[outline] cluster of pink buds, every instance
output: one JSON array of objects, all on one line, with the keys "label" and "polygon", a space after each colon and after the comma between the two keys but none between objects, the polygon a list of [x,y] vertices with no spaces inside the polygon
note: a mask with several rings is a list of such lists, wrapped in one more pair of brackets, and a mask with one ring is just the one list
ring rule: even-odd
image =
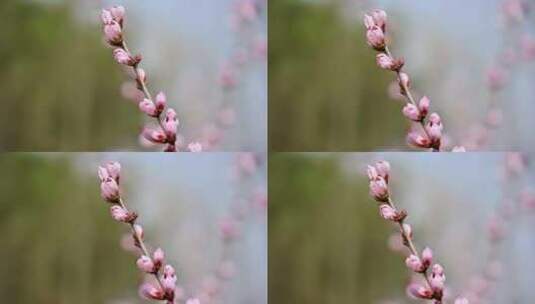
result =
[{"label": "cluster of pink buds", "polygon": [[[415,126],[409,132],[407,138],[408,144],[419,148],[430,149],[433,151],[440,151],[442,143],[443,124],[440,116],[436,113],[429,114],[430,101],[428,97],[424,96],[417,103],[410,90],[411,86],[411,81],[409,75],[402,70],[405,62],[403,58],[394,58],[389,50],[386,37],[387,21],[387,14],[382,10],[374,10],[370,14],[366,14],[364,18],[364,24],[366,28],[366,37],[368,45],[378,52],[376,57],[377,65],[383,69],[396,72],[400,93],[408,100],[402,110],[403,115]],[[456,147],[454,151],[463,151],[463,147]]]},{"label": "cluster of pink buds", "polygon": [[[390,164],[385,161],[379,161],[372,166],[368,166],[367,171],[367,175],[369,179],[369,184],[370,194],[379,204],[380,215],[386,220],[396,223],[399,227],[399,231],[404,245],[410,252],[409,256],[405,260],[406,266],[413,272],[422,276],[424,283],[410,283],[407,289],[408,294],[415,298],[432,300],[434,304],[442,304],[444,295],[446,277],[445,276],[443,267],[438,263],[433,264],[433,253],[431,249],[426,247],[420,254],[414,245],[412,227],[408,224],[404,222],[407,216],[407,212],[396,208],[390,196],[388,185],[390,176]],[[468,304],[467,300],[463,298],[458,298],[454,304]]]},{"label": "cluster of pink buds", "polygon": [[[141,55],[133,55],[129,50],[125,41],[123,33],[123,29],[125,18],[125,8],[121,6],[115,6],[101,11],[101,18],[105,39],[110,46],[113,47],[113,57],[119,64],[124,65],[133,69],[138,90],[143,94],[144,98],[139,103],[139,107],[140,111],[157,121],[157,126],[145,126],[141,134],[144,140],[154,144],[161,144],[165,145],[164,151],[169,152],[177,152],[177,132],[179,121],[175,110],[168,107],[166,96],[163,92],[158,93],[154,100],[148,89],[147,84],[147,77],[146,73],[139,65],[142,59]],[[198,143],[193,143],[189,145],[190,152],[198,152],[202,150]]]},{"label": "cluster of pink buds", "polygon": [[[142,226],[136,223],[137,218],[137,214],[128,210],[125,203],[121,197],[119,186],[121,166],[118,162],[110,162],[98,168],[98,176],[100,180],[101,194],[102,198],[112,205],[110,209],[112,218],[119,222],[126,223],[130,226],[135,246],[139,249],[141,254],[136,263],[138,267],[141,271],[153,276],[158,284],[146,283],[142,284],[139,291],[141,296],[147,299],[158,300],[164,300],[169,304],[175,304],[175,294],[177,278],[174,268],[171,265],[165,264],[165,254],[161,248],[156,249],[151,255],[144,242],[144,234]],[[186,304],[199,304],[198,299],[190,299]]]}]

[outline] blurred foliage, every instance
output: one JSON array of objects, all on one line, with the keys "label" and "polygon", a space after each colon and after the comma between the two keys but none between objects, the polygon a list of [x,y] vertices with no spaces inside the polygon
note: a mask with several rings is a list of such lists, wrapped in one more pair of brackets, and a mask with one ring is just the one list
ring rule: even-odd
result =
[{"label": "blurred foliage", "polygon": [[135,131],[140,128],[140,119],[135,106],[125,103],[120,95],[120,86],[124,77],[119,68],[113,61],[110,50],[103,45],[99,28],[77,21],[74,9],[67,4],[44,5],[33,2],[16,0],[1,0],[0,5],[0,17],[8,26],[3,26],[0,30],[0,91],[2,91],[2,111],[0,111],[0,146],[2,150],[19,151],[65,151],[80,150],[84,151],[109,150],[115,147],[135,147],[137,138]]},{"label": "blurred foliage", "polygon": [[393,104],[387,95],[387,88],[394,75],[379,70],[375,64],[375,52],[368,47],[364,39],[364,29],[360,22],[356,24],[344,21],[337,10],[337,5],[323,2],[319,4],[297,0],[272,0],[269,6],[269,135],[270,149],[274,151],[361,151],[377,149],[379,147],[405,146],[403,141],[406,124],[400,114],[401,106]]},{"label": "blurred foliage", "polygon": [[118,290],[132,290],[135,295],[136,278],[135,259],[120,248],[119,243],[123,229],[109,218],[107,205],[99,198],[98,184],[94,177],[87,178],[74,171],[70,162],[66,159],[38,157],[30,154],[1,154],[0,165],[3,169],[3,175],[0,181],[0,191],[2,195],[0,206],[0,242],[2,246],[0,254],[0,297],[3,303],[82,303],[103,303],[113,297],[120,297]]},{"label": "blurred foliage", "polygon": [[304,154],[277,154],[270,157],[269,174],[269,263],[269,300],[274,303],[373,303],[391,296],[403,295],[404,291],[401,282],[406,281],[406,272],[403,266],[403,258],[387,250],[387,237],[393,229],[379,218],[373,201],[368,198],[367,180],[361,176],[350,177],[340,171],[339,163],[333,158],[308,156]]}]

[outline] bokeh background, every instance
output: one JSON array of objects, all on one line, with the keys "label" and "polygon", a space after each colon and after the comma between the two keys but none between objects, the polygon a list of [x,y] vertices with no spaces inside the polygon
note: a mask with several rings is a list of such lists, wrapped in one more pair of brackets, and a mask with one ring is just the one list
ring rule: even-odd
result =
[{"label": "bokeh background", "polygon": [[[405,288],[410,275],[404,263],[405,256],[390,249],[390,236],[396,231],[396,227],[379,216],[377,204],[368,194],[368,180],[365,174],[366,165],[379,160],[388,160],[392,166],[390,182],[392,196],[397,206],[408,211],[408,221],[413,227],[415,243],[419,249],[428,246],[434,250],[435,260],[445,266],[447,283],[452,295],[465,294],[479,284],[478,276],[486,267],[487,258],[494,254],[502,264],[502,273],[489,294],[491,300],[483,303],[529,303],[534,296],[532,274],[535,266],[530,262],[535,252],[535,238],[532,233],[535,223],[534,209],[519,209],[519,193],[533,185],[534,172],[532,167],[518,177],[504,180],[502,173],[505,155],[501,153],[454,153],[440,156],[390,152],[381,154],[369,153],[276,153],[270,156],[269,171],[269,299],[275,303],[416,303],[405,297]],[[493,251],[488,238],[488,222],[505,206],[504,201],[515,202],[514,215],[506,228],[507,237]]]},{"label": "bokeh background", "polygon": [[[179,283],[187,296],[198,295],[215,287],[212,275],[223,255],[235,264],[235,277],[221,284],[220,293],[210,302],[203,299],[204,303],[267,303],[267,222],[265,205],[257,200],[266,193],[265,158],[260,155],[260,165],[252,174],[238,178],[236,174],[237,155],[221,153],[185,154],[180,157],[153,153],[67,154],[16,154],[0,154],[0,163],[3,169],[0,179],[0,240],[2,244],[0,254],[0,297],[4,303],[153,303],[140,300],[136,293],[142,277],[135,264],[136,256],[122,248],[121,243],[129,228],[112,220],[109,214],[109,205],[101,199],[96,169],[104,161],[117,160],[122,164],[123,195],[129,207],[140,214],[140,223],[145,227],[145,239],[150,247],[160,246],[165,250],[167,259],[177,270]],[[240,238],[224,247],[218,230],[222,220],[239,210],[244,216],[240,226]]]},{"label": "bokeh background", "polygon": [[520,0],[531,7],[525,19],[510,29],[504,27],[503,6],[518,0],[424,1],[409,0],[272,0],[269,6],[269,149],[273,151],[352,151],[409,150],[405,143],[405,135],[409,125],[401,114],[402,102],[392,99],[388,88],[395,76],[376,67],[375,60],[376,52],[367,46],[362,18],[365,12],[375,8],[383,8],[389,15],[389,26],[391,49],[395,55],[405,57],[406,70],[412,77],[414,90],[417,96],[428,95],[432,102],[432,109],[441,115],[452,144],[458,144],[478,134],[480,125],[486,118],[488,105],[493,102],[502,109],[503,125],[496,131],[491,132],[486,150],[535,149],[535,139],[528,135],[535,126],[532,118],[535,94],[532,84],[535,79],[534,60],[518,60],[510,74],[510,84],[494,98],[490,96],[486,83],[486,73],[499,57],[511,51],[518,57],[522,56],[518,41],[526,37],[534,37],[534,1]]},{"label": "bokeh background", "polygon": [[[165,91],[171,106],[177,110],[181,123],[179,131],[188,141],[201,141],[213,133],[220,108],[224,105],[234,107],[236,115],[234,126],[226,130],[222,142],[213,150],[234,151],[262,151],[266,150],[267,114],[266,55],[261,53],[262,41],[266,41],[267,21],[264,1],[251,0],[259,7],[257,18],[237,29],[235,20],[240,6],[246,0],[198,1],[157,0],[153,1],[25,0],[3,0],[0,4],[0,17],[9,25],[0,29],[0,84],[2,108],[0,112],[0,148],[5,151],[85,151],[140,150],[138,135],[145,120],[134,102],[124,97],[122,86],[128,78],[112,58],[110,49],[103,44],[99,14],[103,7],[121,4],[127,8],[126,34],[131,50],[144,56],[142,65],[148,73],[149,87],[152,92]],[[220,84],[221,73],[238,54],[243,54],[244,63],[234,69],[237,85],[231,89],[224,89]]]}]

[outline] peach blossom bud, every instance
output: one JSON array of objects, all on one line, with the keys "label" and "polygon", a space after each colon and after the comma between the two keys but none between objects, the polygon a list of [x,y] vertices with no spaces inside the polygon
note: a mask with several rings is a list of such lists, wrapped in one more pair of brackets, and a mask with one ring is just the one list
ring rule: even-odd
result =
[{"label": "peach blossom bud", "polygon": [[202,303],[198,300],[200,299],[195,298],[191,298],[187,300],[186,303],[187,304],[200,304]]},{"label": "peach blossom bud", "polygon": [[104,8],[101,12],[101,15],[100,15],[103,25],[107,25],[112,24],[113,20],[113,17],[110,11],[105,9]]},{"label": "peach blossom bud", "polygon": [[176,135],[179,122],[177,118],[176,112],[172,109],[167,109],[166,114],[166,115],[162,124],[166,134],[170,139],[170,142],[174,142],[176,138]]},{"label": "peach blossom bud", "polygon": [[375,25],[381,28],[384,33],[386,29],[387,13],[383,10],[375,9],[371,14],[372,17],[374,21]]},{"label": "peach blossom bud", "polygon": [[155,143],[166,143],[167,141],[167,137],[165,133],[159,128],[158,129],[154,129],[147,127],[145,127],[142,132],[143,137],[149,141]]},{"label": "peach blossom bud", "polygon": [[163,289],[169,295],[174,295],[174,291],[176,287],[177,277],[176,277],[174,268],[170,265],[166,265],[164,268],[163,275],[161,280]]},{"label": "peach blossom bud", "polygon": [[394,208],[387,204],[383,204],[379,207],[380,213],[380,214],[385,220],[396,221],[398,217],[398,213],[397,212]]},{"label": "peach blossom bud", "polygon": [[101,183],[101,194],[102,198],[109,202],[117,202],[119,198],[119,189],[118,185],[116,181],[110,177],[109,176],[106,180]]},{"label": "peach blossom bud", "polygon": [[400,74],[399,72],[398,83],[399,83],[402,94],[406,95],[406,90],[408,90],[410,88],[411,84],[410,78],[407,73],[402,72]]},{"label": "peach blossom bud", "polygon": [[109,176],[118,182],[119,182],[120,176],[121,167],[120,163],[116,162],[108,162],[106,165],[107,173],[108,171]]},{"label": "peach blossom bud", "polygon": [[154,103],[150,100],[145,98],[144,100],[139,103],[139,109],[144,113],[151,117],[158,117],[159,114]]},{"label": "peach blossom bud", "polygon": [[410,131],[407,137],[407,143],[410,145],[421,148],[430,148],[431,146],[431,141],[425,136],[415,131]]},{"label": "peach blossom bud", "polygon": [[252,21],[257,18],[258,14],[257,8],[255,3],[251,0],[241,0],[237,5],[236,9],[237,13],[241,20],[248,21]]},{"label": "peach blossom bud", "polygon": [[114,59],[115,59],[117,63],[125,65],[132,66],[136,63],[135,62],[134,58],[127,53],[124,49],[120,48],[116,48],[113,52]]},{"label": "peach blossom bud", "polygon": [[376,168],[373,166],[368,165],[367,168],[367,174],[369,179],[372,180],[376,180],[379,176],[379,175]]},{"label": "peach blossom bud", "polygon": [[239,229],[237,225],[236,221],[231,218],[226,218],[222,220],[221,220],[219,224],[219,228],[222,235],[223,239],[228,240],[229,240],[233,239],[237,237],[239,233]]},{"label": "peach blossom bud", "polygon": [[468,299],[464,298],[459,298],[455,299],[455,300],[454,304],[469,304],[469,303]]},{"label": "peach blossom bud", "polygon": [[376,60],[377,64],[380,68],[388,70],[393,70],[394,65],[394,61],[391,57],[384,53],[379,53],[378,55],[377,53]]},{"label": "peach blossom bud", "polygon": [[370,195],[377,201],[381,202],[385,202],[387,201],[389,197],[388,188],[386,181],[381,177],[378,178],[370,181],[369,187],[370,189]]},{"label": "peach blossom bud", "polygon": [[409,119],[413,121],[421,121],[422,117],[422,116],[418,107],[411,103],[407,103],[404,107],[402,111],[403,115]]},{"label": "peach blossom bud", "polygon": [[496,91],[502,89],[505,84],[507,78],[506,73],[502,68],[498,67],[491,67],[487,72],[487,83],[490,89],[494,91]]},{"label": "peach blossom bud", "polygon": [[137,261],[136,263],[139,269],[144,272],[149,273],[154,273],[155,271],[155,266],[152,260],[148,256],[142,255]]},{"label": "peach blossom bud", "polygon": [[145,70],[141,68],[137,68],[136,72],[137,76],[137,78],[138,82],[142,83],[146,83],[147,82],[147,78]]},{"label": "peach blossom bud", "polygon": [[156,271],[159,270],[163,263],[165,258],[165,256],[164,251],[160,248],[158,248],[154,251],[153,256],[153,261]]},{"label": "peach blossom bud", "polygon": [[376,25],[374,20],[372,16],[367,14],[365,14],[364,17],[364,24],[367,30],[369,30],[373,28]]},{"label": "peach blossom bud", "polygon": [[433,297],[433,291],[430,289],[424,286],[417,284],[410,284],[407,289],[408,294],[413,297],[423,299],[432,299]]},{"label": "peach blossom bud", "polygon": [[165,293],[159,286],[155,286],[151,284],[147,283],[144,283],[140,288],[139,292],[141,296],[147,299],[160,300],[164,300],[165,298]]},{"label": "peach blossom bud", "polygon": [[107,169],[101,166],[99,166],[98,169],[98,176],[101,182],[104,182],[109,176]]},{"label": "peach blossom bud", "polygon": [[163,92],[159,92],[156,96],[155,100],[155,104],[156,108],[160,114],[163,110],[164,110],[167,104],[167,100],[166,96]]},{"label": "peach blossom bud", "polygon": [[372,28],[367,31],[366,36],[368,45],[369,45],[373,48],[378,51],[382,51],[384,50],[386,45],[385,38],[383,31],[377,26],[373,26]]},{"label": "peach blossom bud", "polygon": [[110,207],[110,209],[111,215],[113,219],[119,222],[123,222],[126,223],[130,221],[131,220],[131,216],[128,211],[125,210],[125,209],[118,205],[114,205]]},{"label": "peach blossom bud", "polygon": [[235,70],[234,70],[230,64],[225,64],[221,70],[219,78],[220,85],[224,88],[230,88],[234,87],[237,83],[237,79]]},{"label": "peach blossom bud", "polygon": [[443,125],[442,125],[440,117],[437,113],[432,113],[430,116],[428,121],[425,127],[427,133],[432,141],[435,142],[440,140],[442,136]]},{"label": "peach blossom bud", "polygon": [[415,272],[419,272],[418,273],[422,272],[426,270],[426,268],[418,256],[411,254],[405,261],[406,264],[408,268]]},{"label": "peach blossom bud", "polygon": [[406,236],[410,239],[412,239],[413,234],[412,229],[412,228],[409,224],[405,223],[403,225],[403,231]]},{"label": "peach blossom bud", "polygon": [[433,257],[433,253],[432,250],[428,247],[426,247],[422,252],[422,263],[426,269],[428,267],[432,264]]},{"label": "peach blossom bud", "polygon": [[428,113],[430,105],[430,101],[428,97],[426,96],[425,96],[420,99],[418,107],[419,107],[421,117],[426,117]]},{"label": "peach blossom bud", "polygon": [[104,25],[104,33],[106,40],[106,41],[112,45],[119,45],[121,44],[123,40],[121,27],[120,26],[117,22],[113,21],[109,24]]},{"label": "peach blossom bud", "polygon": [[112,15],[114,20],[122,26],[125,14],[125,8],[122,6],[112,6],[114,7],[110,8],[111,15]]},{"label": "peach blossom bud", "polygon": [[193,142],[189,144],[188,143],[188,148],[190,152],[199,153],[197,152],[202,152],[202,144],[198,142]]},{"label": "peach blossom bud", "polygon": [[385,179],[386,182],[388,182],[389,175],[390,171],[390,164],[386,161],[379,161],[375,163],[375,167],[377,171],[377,174]]},{"label": "peach blossom bud", "polygon": [[135,238],[140,239],[138,240],[143,240],[144,236],[144,232],[142,226],[138,224],[136,224],[132,227],[134,227],[134,234]]},{"label": "peach blossom bud", "polygon": [[442,293],[443,290],[445,285],[445,280],[446,280],[442,266],[438,264],[434,264],[432,270],[430,277],[429,275],[429,280],[432,290],[436,293]]}]

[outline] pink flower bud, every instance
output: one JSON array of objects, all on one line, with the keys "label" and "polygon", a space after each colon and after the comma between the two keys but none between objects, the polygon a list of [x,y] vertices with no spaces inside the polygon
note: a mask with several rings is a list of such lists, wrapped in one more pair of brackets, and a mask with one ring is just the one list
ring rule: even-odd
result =
[{"label": "pink flower bud", "polygon": [[119,182],[120,176],[121,167],[120,163],[116,162],[108,162],[106,165],[107,173],[108,171],[109,176],[118,182]]},{"label": "pink flower bud", "polygon": [[139,292],[141,296],[147,299],[160,300],[164,300],[165,298],[165,293],[159,286],[155,286],[151,284],[147,283],[145,283],[140,287],[140,291]]},{"label": "pink flower bud", "polygon": [[144,232],[142,226],[138,224],[136,224],[133,226],[134,230],[134,234],[135,238],[140,239],[138,240],[143,240],[144,236]]},{"label": "pink flower bud", "polygon": [[122,6],[112,6],[114,7],[110,8],[111,15],[113,16],[113,20],[114,20],[122,26],[125,14],[125,8]]},{"label": "pink flower bud", "polygon": [[153,261],[155,269],[158,270],[160,269],[162,264],[163,264],[165,257],[164,251],[160,248],[159,248],[155,250],[153,254]]},{"label": "pink flower bud", "polygon": [[388,70],[393,70],[394,65],[394,61],[391,57],[384,53],[379,53],[378,55],[377,53],[376,60],[377,64],[380,68]]},{"label": "pink flower bud", "polygon": [[407,289],[408,294],[412,296],[413,297],[423,299],[432,299],[433,297],[433,291],[430,289],[424,286],[417,284],[410,284]]},{"label": "pink flower bud", "polygon": [[386,181],[381,177],[376,178],[378,179],[372,180],[371,180],[369,185],[370,191],[370,195],[376,200],[380,202],[385,202],[387,201],[389,197],[388,188]]},{"label": "pink flower bud", "polygon": [[150,100],[145,98],[144,100],[139,103],[139,109],[144,113],[151,117],[158,117],[159,114],[154,103]]},{"label": "pink flower bud", "polygon": [[170,265],[166,265],[164,268],[163,275],[161,280],[162,286],[167,295],[174,295],[174,291],[176,287],[177,277],[176,277],[174,268]]},{"label": "pink flower bud", "polygon": [[191,298],[187,300],[186,303],[187,304],[201,304],[199,300],[200,299],[195,298]]},{"label": "pink flower bud", "polygon": [[410,145],[421,148],[430,148],[431,146],[431,142],[428,137],[423,135],[418,132],[414,131],[410,131],[407,137],[407,143]]},{"label": "pink flower bud", "polygon": [[375,163],[375,169],[377,170],[377,174],[385,179],[385,180],[388,184],[388,180],[390,171],[390,164],[386,161],[379,161]]},{"label": "pink flower bud", "polygon": [[109,24],[104,25],[104,33],[106,40],[106,41],[112,45],[119,45],[121,44],[123,40],[121,27],[120,26],[117,22],[113,21]]},{"label": "pink flower bud", "polygon": [[146,73],[144,69],[140,68],[137,68],[136,71],[137,77],[137,81],[141,83],[146,83],[147,79]]},{"label": "pink flower bud", "polygon": [[193,142],[188,145],[189,152],[202,152],[202,144],[198,142]]},{"label": "pink flower bud", "polygon": [[402,227],[403,227],[403,233],[408,237],[406,238],[412,239],[413,234],[412,229],[412,228],[409,224],[405,223],[404,223]]},{"label": "pink flower bud", "polygon": [[436,265],[433,265],[432,271],[429,277],[429,282],[433,291],[436,293],[442,293],[444,289],[445,285],[445,280],[446,280],[442,266],[438,264],[434,264]]},{"label": "pink flower bud", "polygon": [[398,217],[398,213],[396,209],[387,204],[383,204],[379,207],[380,213],[380,214],[384,219],[392,221],[397,221]]},{"label": "pink flower bud", "polygon": [[126,223],[130,221],[132,217],[131,216],[129,212],[122,207],[118,205],[114,205],[110,207],[110,212],[113,219],[119,222],[123,222]]},{"label": "pink flower bud", "polygon": [[[163,127],[167,136],[172,139],[172,138],[176,138],[176,135],[179,122],[177,118],[176,112],[172,109],[167,109],[166,115],[163,122]],[[169,141],[174,142],[174,139]]]},{"label": "pink flower bud", "polygon": [[101,183],[101,194],[102,198],[109,202],[117,202],[119,198],[119,189],[118,185],[116,181],[110,177],[109,176],[106,180]]},{"label": "pink flower bud", "polygon": [[415,272],[416,272],[420,273],[425,271],[427,269],[426,268],[418,256],[411,254],[405,261],[406,264],[408,268]]},{"label": "pink flower bud", "polygon": [[401,92],[401,93],[405,95],[407,90],[411,87],[411,83],[410,78],[407,73],[402,72],[400,74],[399,72],[398,82],[400,86]]},{"label": "pink flower bud", "polygon": [[149,273],[154,273],[155,271],[155,266],[152,260],[148,256],[142,255],[137,261],[136,263],[139,269],[144,272]]},{"label": "pink flower bud", "polygon": [[430,116],[425,128],[428,135],[433,142],[440,141],[442,134],[443,126],[441,122],[440,116],[436,113],[432,113]]},{"label": "pink flower bud", "polygon": [[373,11],[371,15],[374,21],[375,25],[381,28],[384,33],[386,29],[386,26],[387,16],[386,11],[377,9]]},{"label": "pink flower bud", "polygon": [[160,128],[154,129],[147,127],[145,127],[142,132],[142,136],[149,141],[155,143],[166,143],[167,141],[167,137],[166,135]]},{"label": "pink flower bud", "polygon": [[222,69],[220,73],[219,81],[222,87],[226,88],[230,88],[234,87],[237,83],[237,78],[235,70],[234,70],[230,64],[225,64]]},{"label": "pink flower bud", "polygon": [[99,166],[98,171],[98,176],[101,182],[104,182],[109,176],[107,169],[101,166]]},{"label": "pink flower bud", "polygon": [[156,109],[161,113],[165,108],[167,104],[167,100],[166,95],[162,92],[161,92],[156,95],[155,102]]},{"label": "pink flower bud", "polygon": [[455,299],[455,300],[454,304],[469,304],[469,303],[468,299],[464,298],[459,298]]},{"label": "pink flower bud", "polygon": [[430,101],[428,97],[425,96],[420,99],[418,107],[419,107],[421,117],[426,117],[428,113],[430,105]]},{"label": "pink flower bud", "polygon": [[431,249],[427,247],[422,251],[422,263],[426,269],[427,268],[432,264],[433,257],[433,253]]},{"label": "pink flower bud", "polygon": [[113,52],[114,59],[120,64],[131,66],[132,66],[136,63],[134,58],[123,49],[121,48],[116,48]]},{"label": "pink flower bud", "polygon": [[364,17],[364,24],[367,30],[369,30],[373,28],[376,25],[374,20],[372,16],[367,14],[365,14]]},{"label": "pink flower bud", "polygon": [[379,176],[379,175],[376,168],[373,166],[368,165],[367,168],[367,173],[369,180],[376,180]]},{"label": "pink flower bud", "polygon": [[420,110],[419,111],[418,107],[411,103],[407,103],[404,107],[402,111],[403,115],[409,119],[413,121],[421,121],[422,117]]},{"label": "pink flower bud", "polygon": [[498,67],[491,67],[487,72],[487,81],[488,85],[491,90],[496,91],[502,89],[505,84],[506,80],[507,77],[505,72],[502,68]]},{"label": "pink flower bud", "polygon": [[113,20],[113,17],[110,11],[105,9],[104,8],[101,12],[101,15],[100,15],[103,25],[108,25],[112,24]]},{"label": "pink flower bud", "polygon": [[369,45],[373,48],[378,51],[382,51],[384,50],[386,45],[384,33],[383,33],[382,29],[377,26],[373,26],[371,29],[367,30],[366,36],[368,45]]}]

